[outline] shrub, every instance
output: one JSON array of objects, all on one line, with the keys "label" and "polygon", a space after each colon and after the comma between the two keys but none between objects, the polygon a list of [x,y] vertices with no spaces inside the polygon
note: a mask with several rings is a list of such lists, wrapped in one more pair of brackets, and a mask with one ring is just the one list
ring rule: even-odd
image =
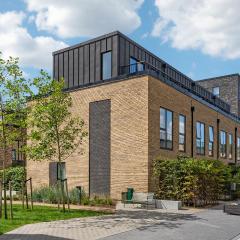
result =
[{"label": "shrub", "polygon": [[[25,172],[24,167],[10,167],[5,170],[6,175],[6,182],[12,181],[12,186],[14,191],[20,191],[22,188],[22,183],[25,178]],[[0,172],[0,176],[2,179],[3,174],[3,170],[1,170]]]},{"label": "shrub", "polygon": [[198,159],[183,157],[180,156],[176,159],[170,160],[166,160],[158,158],[153,162],[153,171],[155,179],[157,183],[156,195],[160,198],[174,200],[180,200],[188,204],[201,205],[209,204],[214,202],[219,199],[220,195],[226,194],[226,186],[231,183],[232,180],[231,167],[223,164],[221,161],[215,160]]},{"label": "shrub", "polygon": [[[46,186],[42,186],[42,187],[33,191],[33,201],[39,202],[52,203],[58,203],[58,201],[62,202],[61,193],[59,189],[55,186],[51,187]],[[107,197],[103,197],[97,196],[91,199],[87,196],[84,190],[82,190],[81,197],[81,204],[84,205],[89,205],[93,206],[100,205],[111,205],[113,204],[111,199]],[[69,202],[72,204],[78,204],[79,202],[79,191],[77,188],[73,188],[73,189],[69,191]]]}]

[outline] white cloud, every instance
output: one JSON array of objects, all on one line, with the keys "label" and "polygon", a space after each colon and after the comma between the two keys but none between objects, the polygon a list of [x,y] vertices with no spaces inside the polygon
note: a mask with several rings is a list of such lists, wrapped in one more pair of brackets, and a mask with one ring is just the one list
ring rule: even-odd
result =
[{"label": "white cloud", "polygon": [[110,0],[68,0],[25,0],[28,11],[36,13],[36,17],[35,22],[38,29],[53,33],[63,38],[80,37],[84,36],[91,37],[117,30],[123,31],[125,33],[129,33],[138,28],[141,24],[141,20],[137,12],[144,0],[120,0],[122,1]]},{"label": "white cloud", "polygon": [[26,17],[23,12],[17,12],[11,11],[11,12],[0,13],[0,50],[5,58],[11,56],[20,58],[20,64],[23,66],[48,69],[52,69],[52,52],[56,50],[68,46],[63,42],[57,41],[50,37],[40,36],[35,37],[31,36],[27,29],[22,26],[23,21]]},{"label": "white cloud", "polygon": [[240,0],[166,0],[168,1],[161,0],[155,0],[155,4],[159,11],[159,17],[155,23],[151,35],[159,37],[164,41],[170,41],[173,47],[180,49],[199,49],[204,53],[213,56],[219,56],[228,59],[233,59],[240,58],[240,13]]}]

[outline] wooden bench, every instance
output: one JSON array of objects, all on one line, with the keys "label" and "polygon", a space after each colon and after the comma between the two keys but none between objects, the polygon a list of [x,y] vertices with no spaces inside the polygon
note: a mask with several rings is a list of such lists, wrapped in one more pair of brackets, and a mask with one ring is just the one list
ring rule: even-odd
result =
[{"label": "wooden bench", "polygon": [[128,203],[136,204],[140,204],[147,207],[147,210],[149,206],[154,206],[155,209],[156,207],[156,202],[154,197],[154,193],[147,193],[137,192],[133,192],[133,196],[131,200],[123,200],[124,206],[125,208],[125,204],[130,204]]}]

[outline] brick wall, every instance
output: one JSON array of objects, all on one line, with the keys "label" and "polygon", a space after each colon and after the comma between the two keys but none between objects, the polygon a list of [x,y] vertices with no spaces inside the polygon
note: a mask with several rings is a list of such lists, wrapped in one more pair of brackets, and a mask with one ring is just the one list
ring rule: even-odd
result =
[{"label": "brick wall", "polygon": [[235,114],[240,116],[239,101],[239,75],[228,75],[230,76],[226,76],[214,78],[207,80],[198,81],[198,84],[212,92],[213,87],[220,87],[220,98],[224,100],[226,102],[231,105],[231,111]]},{"label": "brick wall", "polygon": [[[84,120],[88,131],[89,123],[89,103],[102,100],[111,99],[111,145],[110,154],[111,164],[110,181],[111,185],[110,192],[112,198],[120,198],[121,191],[126,191],[126,187],[132,187],[137,191],[148,191],[148,99],[148,76],[140,78],[135,78],[130,80],[117,82],[74,91],[71,94],[73,101],[73,106],[72,110],[74,115],[80,115]],[[88,137],[82,147],[83,150],[82,154],[79,154],[79,149],[66,161],[66,170],[68,178],[69,187],[72,188],[78,185],[83,186],[85,191],[88,192],[89,186],[89,140]],[[27,170],[28,176],[33,178],[33,187],[35,188],[41,185],[48,185],[49,171],[49,164],[47,161],[39,162],[27,161]]]},{"label": "brick wall", "polygon": [[[73,100],[73,105],[72,110],[74,115],[79,115],[85,120],[87,131],[89,124],[89,103],[97,101],[111,99],[111,118],[110,175],[110,193],[112,198],[120,198],[121,192],[126,190],[127,187],[132,187],[137,191],[145,192],[152,190],[153,186],[152,181],[152,160],[158,156],[165,158],[174,158],[180,153],[178,150],[178,117],[180,113],[186,116],[186,151],[185,155],[191,156],[192,143],[191,136],[191,107],[195,108],[193,121],[193,156],[199,158],[217,159],[217,119],[220,119],[219,130],[223,130],[234,135],[235,129],[238,126],[238,134],[240,137],[240,128],[238,124],[221,113],[183,93],[156,79],[148,76],[143,76],[107,84],[100,85],[71,92]],[[80,184],[88,193],[89,185],[89,139],[87,138],[83,146],[83,153],[79,154],[79,149],[67,160],[66,168],[70,189]],[[173,151],[160,149],[159,110],[161,106],[173,111]],[[49,162],[37,162],[27,161],[27,168],[28,176],[33,178],[33,187],[35,188],[44,184],[48,184],[49,168]],[[205,123],[205,156],[200,156],[196,154],[196,120]],[[214,157],[208,157],[208,125],[214,126]],[[234,162],[235,158],[235,150],[233,149],[233,159],[221,159],[227,163]]]}]

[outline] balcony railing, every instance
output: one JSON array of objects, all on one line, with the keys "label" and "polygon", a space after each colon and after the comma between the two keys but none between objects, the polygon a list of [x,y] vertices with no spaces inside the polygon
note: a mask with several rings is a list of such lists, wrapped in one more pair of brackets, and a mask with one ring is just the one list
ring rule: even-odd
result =
[{"label": "balcony railing", "polygon": [[238,117],[230,113],[230,105],[214,95],[214,94],[210,92],[189,78],[188,78],[182,74],[176,71],[174,75],[176,77],[172,77],[163,70],[161,70],[145,62],[138,62],[138,63],[120,67],[120,75],[132,75],[142,73],[147,73],[152,75],[162,80],[166,80],[172,82],[177,85],[196,95],[201,98],[219,108],[225,112],[232,115],[233,117],[238,118]]}]

